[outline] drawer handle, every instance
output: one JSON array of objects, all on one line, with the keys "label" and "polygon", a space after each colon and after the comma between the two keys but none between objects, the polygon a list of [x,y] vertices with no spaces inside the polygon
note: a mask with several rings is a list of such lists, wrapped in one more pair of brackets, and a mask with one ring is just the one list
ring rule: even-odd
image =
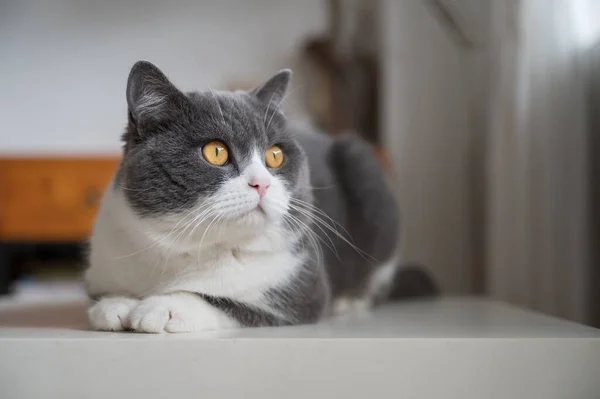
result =
[{"label": "drawer handle", "polygon": [[100,194],[98,190],[94,188],[87,188],[85,191],[84,199],[85,203],[86,206],[91,207],[97,207],[100,199]]}]

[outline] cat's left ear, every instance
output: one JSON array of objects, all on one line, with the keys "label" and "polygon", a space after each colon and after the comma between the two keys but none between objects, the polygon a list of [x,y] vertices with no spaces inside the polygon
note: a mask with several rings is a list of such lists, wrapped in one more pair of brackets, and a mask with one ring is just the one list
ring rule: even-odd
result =
[{"label": "cat's left ear", "polygon": [[126,94],[128,106],[131,115],[137,123],[152,122],[157,122],[172,117],[175,110],[185,102],[185,96],[177,89],[171,83],[158,67],[147,61],[138,61],[132,68],[127,83],[127,89]]},{"label": "cat's left ear", "polygon": [[278,107],[284,98],[292,76],[292,71],[289,69],[283,69],[259,86],[251,91],[249,92],[256,97],[268,107],[275,106],[273,107]]}]

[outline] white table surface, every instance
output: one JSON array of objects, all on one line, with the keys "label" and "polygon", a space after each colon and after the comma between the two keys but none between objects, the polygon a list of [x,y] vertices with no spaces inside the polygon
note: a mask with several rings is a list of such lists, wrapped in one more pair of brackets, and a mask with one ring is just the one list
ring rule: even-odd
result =
[{"label": "white table surface", "polygon": [[438,301],[390,304],[368,315],[328,321],[318,325],[283,328],[244,329],[217,333],[154,335],[87,331],[83,302],[71,297],[52,303],[30,303],[17,306],[0,305],[0,398],[105,398],[109,397],[146,398],[180,397],[219,398],[291,398],[322,397],[358,398],[373,397],[411,398],[600,398],[600,330],[479,299],[446,299]]}]

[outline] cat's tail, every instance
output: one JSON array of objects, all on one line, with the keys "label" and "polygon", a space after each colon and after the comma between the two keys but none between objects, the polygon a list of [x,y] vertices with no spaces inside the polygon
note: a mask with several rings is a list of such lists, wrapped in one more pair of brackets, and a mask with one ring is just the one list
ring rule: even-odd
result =
[{"label": "cat's tail", "polygon": [[393,278],[391,289],[388,296],[388,300],[391,301],[406,299],[431,298],[439,296],[441,291],[439,286],[433,275],[424,266],[417,263],[411,263],[407,264],[401,264],[397,269]]}]

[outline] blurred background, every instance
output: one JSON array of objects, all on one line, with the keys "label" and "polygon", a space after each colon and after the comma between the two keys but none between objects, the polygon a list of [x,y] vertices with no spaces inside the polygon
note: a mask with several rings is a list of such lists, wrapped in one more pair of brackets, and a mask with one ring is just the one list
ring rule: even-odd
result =
[{"label": "blurred background", "polygon": [[0,292],[18,296],[46,289],[67,293],[74,289],[84,256],[83,248],[102,192],[118,163],[126,118],[125,81],[130,68],[139,58],[155,62],[180,89],[248,89],[284,66],[296,72],[285,106],[287,116],[335,135],[352,129],[371,142],[391,177],[403,211],[405,260],[422,262],[432,270],[447,295],[483,295],[600,327],[600,89],[600,2],[594,0],[175,0],[0,0]]}]

